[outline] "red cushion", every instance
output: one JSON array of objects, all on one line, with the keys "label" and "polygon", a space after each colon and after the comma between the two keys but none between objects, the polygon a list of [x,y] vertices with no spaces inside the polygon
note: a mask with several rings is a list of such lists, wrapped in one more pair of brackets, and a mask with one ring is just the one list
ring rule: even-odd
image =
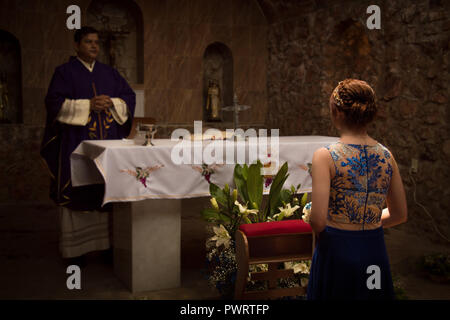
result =
[{"label": "red cushion", "polygon": [[310,225],[299,219],[295,220],[287,220],[268,222],[248,224],[242,224],[239,228],[247,237],[267,235],[285,234],[294,233],[309,233],[313,231]]}]

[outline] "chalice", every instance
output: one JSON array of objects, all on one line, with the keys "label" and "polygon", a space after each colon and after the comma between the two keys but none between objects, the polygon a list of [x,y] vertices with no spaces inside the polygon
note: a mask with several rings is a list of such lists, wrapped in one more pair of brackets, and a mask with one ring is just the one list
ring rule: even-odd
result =
[{"label": "chalice", "polygon": [[153,142],[152,144],[152,139],[154,139],[154,136],[157,131],[157,130],[154,124],[145,124],[139,123],[138,130],[145,133],[145,142],[144,140],[143,146],[147,146],[149,145],[154,146]]}]

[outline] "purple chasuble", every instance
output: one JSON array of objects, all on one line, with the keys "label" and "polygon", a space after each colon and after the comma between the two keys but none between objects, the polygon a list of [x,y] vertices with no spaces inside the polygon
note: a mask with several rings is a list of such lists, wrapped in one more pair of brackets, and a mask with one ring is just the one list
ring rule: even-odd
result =
[{"label": "purple chasuble", "polygon": [[[92,73],[75,57],[71,57],[69,62],[57,67],[52,78],[45,101],[47,112],[47,120],[41,150],[41,155],[45,160],[50,170],[52,178],[50,197],[59,205],[63,205],[75,210],[89,210],[98,209],[102,204],[104,185],[97,185],[82,187],[72,187],[71,183],[70,160],[70,155],[83,140],[121,139],[128,136],[130,131],[135,108],[135,94],[126,81],[114,68],[96,61]],[[66,99],[92,99],[94,95],[93,84],[94,82],[97,95],[106,95],[112,98],[120,98],[126,103],[129,113],[128,119],[123,125],[119,125],[113,117],[110,110],[103,111],[99,113],[91,111],[87,125],[83,126],[71,125],[60,123],[56,118],[63,104]]]}]

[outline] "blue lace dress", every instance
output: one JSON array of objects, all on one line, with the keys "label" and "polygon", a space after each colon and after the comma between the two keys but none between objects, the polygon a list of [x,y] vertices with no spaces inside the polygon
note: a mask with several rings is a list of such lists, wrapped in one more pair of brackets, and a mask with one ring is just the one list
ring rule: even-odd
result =
[{"label": "blue lace dress", "polygon": [[393,299],[394,295],[390,267],[385,245],[383,229],[380,225],[382,210],[385,206],[386,197],[392,176],[392,159],[390,151],[379,143],[374,146],[351,144],[339,142],[326,146],[329,151],[335,166],[335,175],[331,182],[328,212],[328,221],[336,222],[340,225],[351,224],[353,228],[357,226],[358,231],[351,231],[327,226],[324,231],[320,233],[317,246],[313,256],[307,294],[308,299]]}]

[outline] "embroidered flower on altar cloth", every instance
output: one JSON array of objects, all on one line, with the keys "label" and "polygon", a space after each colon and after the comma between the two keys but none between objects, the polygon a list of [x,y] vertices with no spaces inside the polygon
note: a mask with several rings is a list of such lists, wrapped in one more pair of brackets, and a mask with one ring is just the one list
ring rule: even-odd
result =
[{"label": "embroidered flower on altar cloth", "polygon": [[[264,188],[269,188],[269,187],[273,181],[274,175],[272,174],[264,174],[263,179],[264,177]],[[271,161],[268,162],[263,164],[264,171],[265,170],[271,169],[272,172],[277,171],[278,171],[278,168],[276,166],[276,164]],[[268,153],[267,156],[269,158],[271,157],[271,153]],[[274,169],[277,168],[277,169],[277,170]]]},{"label": "embroidered flower on altar cloth", "polygon": [[164,165],[158,165],[154,166],[145,168],[140,167],[136,167],[134,171],[133,170],[123,169],[125,170],[120,170],[120,172],[124,172],[129,174],[129,175],[133,176],[144,185],[145,188],[147,188],[147,180],[149,177],[150,173],[164,167]]},{"label": "embroidered flower on altar cloth", "polygon": [[223,244],[225,248],[229,248],[230,244],[231,237],[228,232],[222,224],[218,227],[213,227],[213,230],[215,234],[216,235],[212,237],[208,240],[215,241],[216,243],[216,247],[218,247]]},{"label": "embroidered flower on altar cloth", "polygon": [[202,175],[208,183],[211,183],[210,179],[212,174],[214,174],[216,169],[224,166],[222,163],[221,165],[217,164],[208,165],[204,163],[203,163],[201,167],[192,165],[191,167],[195,170],[201,173]]},{"label": "embroidered flower on altar cloth", "polygon": [[265,179],[264,183],[264,187],[266,188],[270,188],[269,187],[273,181],[273,178],[271,177],[269,178],[263,178]]}]

